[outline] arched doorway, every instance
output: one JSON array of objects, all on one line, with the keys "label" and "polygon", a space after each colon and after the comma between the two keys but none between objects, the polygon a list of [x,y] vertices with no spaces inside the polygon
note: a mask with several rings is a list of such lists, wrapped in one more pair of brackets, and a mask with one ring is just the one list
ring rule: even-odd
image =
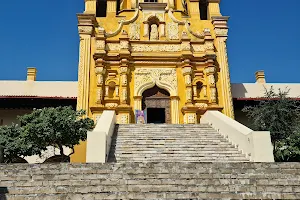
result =
[{"label": "arched doorway", "polygon": [[143,97],[142,102],[142,110],[146,111],[147,124],[148,123],[171,123],[170,102],[170,96],[169,92],[156,86],[153,87],[145,91],[144,90],[142,97]]}]

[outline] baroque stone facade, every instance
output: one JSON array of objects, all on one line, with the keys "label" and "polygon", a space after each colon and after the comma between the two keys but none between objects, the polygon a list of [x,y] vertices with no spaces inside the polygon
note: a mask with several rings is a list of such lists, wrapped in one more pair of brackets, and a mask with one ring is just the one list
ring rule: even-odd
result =
[{"label": "baroque stone facade", "polygon": [[[108,11],[109,20],[105,17],[96,18],[92,13],[93,8],[89,7],[89,14],[78,14],[78,30],[80,35],[79,84],[78,108],[86,109],[91,117],[101,114],[106,109],[116,111],[118,123],[135,123],[135,110],[142,110],[143,100],[143,92],[156,86],[168,92],[170,100],[170,118],[169,123],[179,124],[184,123],[199,123],[200,116],[207,110],[219,110],[232,117],[232,101],[228,100],[231,96],[231,92],[228,86],[229,81],[229,73],[227,61],[226,42],[228,32],[227,23],[228,17],[222,17],[218,11],[218,3],[211,1],[213,5],[208,12],[213,13],[210,17],[211,26],[199,19],[195,19],[196,15],[192,14],[189,18],[182,16],[185,14],[197,12],[198,2],[190,2],[193,7],[190,11],[185,1],[178,4],[174,1],[166,1],[159,3],[147,3],[124,0],[117,11],[112,1],[108,1]],[[183,15],[178,15],[174,10],[181,10]],[[125,9],[126,6],[134,9],[134,11]],[[214,12],[212,8],[217,8]]]}]

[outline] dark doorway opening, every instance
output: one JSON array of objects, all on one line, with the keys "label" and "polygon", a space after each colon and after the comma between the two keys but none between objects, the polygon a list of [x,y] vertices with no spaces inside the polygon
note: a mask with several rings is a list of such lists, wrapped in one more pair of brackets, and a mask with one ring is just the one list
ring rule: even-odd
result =
[{"label": "dark doorway opening", "polygon": [[147,123],[155,123],[157,124],[166,123],[165,110],[165,108],[147,108]]}]

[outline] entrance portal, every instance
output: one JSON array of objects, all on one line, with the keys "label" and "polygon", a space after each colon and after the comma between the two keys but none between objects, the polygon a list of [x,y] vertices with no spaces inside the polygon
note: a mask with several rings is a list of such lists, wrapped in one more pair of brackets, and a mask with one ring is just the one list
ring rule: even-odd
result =
[{"label": "entrance portal", "polygon": [[147,123],[166,123],[165,112],[165,108],[147,108]]},{"label": "entrance portal", "polygon": [[147,116],[147,123],[171,123],[170,106],[170,95],[166,90],[159,88],[156,85],[152,88],[147,90],[143,93],[142,110],[146,110]]}]

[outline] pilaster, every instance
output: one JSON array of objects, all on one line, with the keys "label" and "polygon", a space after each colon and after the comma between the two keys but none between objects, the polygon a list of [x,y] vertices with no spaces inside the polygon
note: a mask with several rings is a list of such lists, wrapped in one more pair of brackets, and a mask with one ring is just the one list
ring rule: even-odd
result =
[{"label": "pilaster", "polygon": [[212,17],[217,16],[222,16],[220,10],[220,0],[207,0],[208,2],[208,19],[212,19]]},{"label": "pilaster", "polygon": [[213,58],[209,58],[207,62],[207,68],[206,66],[205,71],[209,88],[209,101],[212,106],[216,106],[217,104],[217,95],[216,78],[215,79],[216,72],[216,68],[214,64],[214,60]]},{"label": "pilaster", "polygon": [[199,4],[199,0],[190,0],[190,15],[195,18],[200,19],[200,15]]},{"label": "pilaster", "polygon": [[179,111],[178,113],[179,107],[179,97],[177,96],[172,96],[170,97],[171,101],[171,123],[173,124],[177,124],[181,123],[179,121]]},{"label": "pilaster", "polygon": [[110,14],[111,13],[115,15],[116,13],[117,5],[117,1],[115,0],[107,0],[107,13]]},{"label": "pilaster", "polygon": [[91,59],[91,37],[93,36],[94,32],[95,15],[91,14],[78,14],[78,28],[80,39],[79,65],[78,74],[78,92],[77,105],[77,109],[81,109],[86,110],[88,116],[89,112],[89,90],[90,85],[89,83]]},{"label": "pilaster", "polygon": [[100,58],[96,60],[96,63],[95,72],[97,79],[97,87],[96,92],[97,90],[96,97],[96,104],[99,104],[100,106],[104,106],[104,102],[103,101],[104,95],[106,95],[103,90],[104,82],[104,75],[106,71],[104,64],[104,60]]},{"label": "pilaster", "polygon": [[228,35],[228,29],[227,22],[229,18],[229,17],[222,16],[220,17],[212,17],[212,21],[217,39],[216,38],[217,46],[217,56],[220,69],[222,86],[222,94],[224,109],[224,114],[232,118],[234,118],[233,104],[232,99],[231,86],[229,70],[228,62],[227,49],[226,43]]},{"label": "pilaster", "polygon": [[97,0],[85,0],[85,9],[84,13],[87,14],[96,14]]}]

